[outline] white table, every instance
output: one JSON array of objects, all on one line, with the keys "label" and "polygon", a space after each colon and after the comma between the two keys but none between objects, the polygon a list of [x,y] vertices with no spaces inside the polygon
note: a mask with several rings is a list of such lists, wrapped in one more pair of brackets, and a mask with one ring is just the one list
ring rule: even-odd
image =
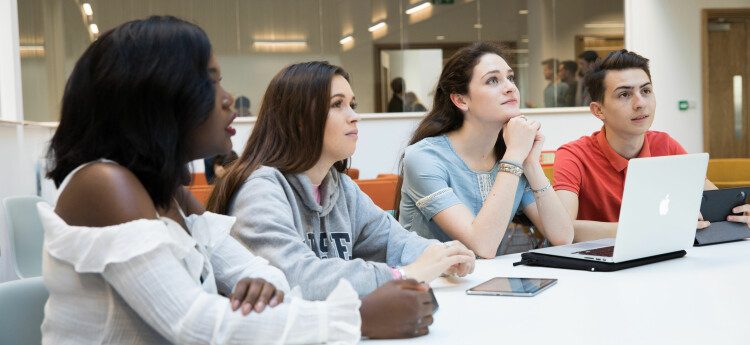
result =
[{"label": "white table", "polygon": [[[520,254],[508,255],[489,260],[478,260],[474,274],[463,278],[440,278],[431,283],[440,306],[428,335],[412,339],[379,341],[367,340],[368,344],[600,344],[750,344],[750,240],[738,242],[691,248],[685,257],[614,272],[594,272],[511,265],[520,260]],[[534,297],[470,296],[465,294],[465,290],[495,276],[547,278],[558,278],[558,283]]]}]

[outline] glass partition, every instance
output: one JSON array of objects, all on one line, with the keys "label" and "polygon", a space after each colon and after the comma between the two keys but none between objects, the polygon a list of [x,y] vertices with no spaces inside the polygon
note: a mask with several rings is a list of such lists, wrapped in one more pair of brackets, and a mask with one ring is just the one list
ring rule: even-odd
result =
[{"label": "glass partition", "polygon": [[25,0],[18,1],[25,119],[32,121],[57,121],[64,84],[75,62],[85,49],[99,34],[123,22],[156,14],[169,14],[194,22],[207,31],[224,75],[224,86],[237,97],[244,96],[249,100],[249,114],[257,114],[264,90],[275,73],[288,64],[312,60],[325,60],[343,67],[351,74],[353,87],[362,113],[386,112],[394,94],[391,81],[401,77],[403,89],[397,96],[401,101],[401,111],[423,111],[431,109],[434,90],[443,63],[459,48],[480,40],[501,43],[507,48],[510,66],[515,69],[523,105],[529,107],[555,107],[585,105],[580,84],[579,55],[589,50],[602,57],[609,52],[623,47],[624,22],[622,1],[579,0],[212,0]]}]

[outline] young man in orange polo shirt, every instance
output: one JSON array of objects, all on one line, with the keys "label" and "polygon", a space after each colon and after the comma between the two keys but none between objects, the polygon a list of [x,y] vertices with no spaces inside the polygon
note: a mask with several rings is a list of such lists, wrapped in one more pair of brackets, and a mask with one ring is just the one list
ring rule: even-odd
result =
[{"label": "young man in orange polo shirt", "polygon": [[[590,105],[591,113],[604,122],[601,130],[560,147],[556,154],[554,166],[554,187],[560,199],[574,221],[574,242],[615,237],[629,158],[654,157],[687,153],[681,145],[666,133],[648,130],[653,122],[656,104],[647,59],[637,54],[623,49],[612,53],[594,65],[584,81],[593,101]],[[750,224],[750,204],[735,208],[735,212],[743,212],[743,216],[729,216],[727,220]],[[710,181],[706,180],[704,189],[717,189]],[[699,220],[698,228],[708,227],[709,223]]]}]

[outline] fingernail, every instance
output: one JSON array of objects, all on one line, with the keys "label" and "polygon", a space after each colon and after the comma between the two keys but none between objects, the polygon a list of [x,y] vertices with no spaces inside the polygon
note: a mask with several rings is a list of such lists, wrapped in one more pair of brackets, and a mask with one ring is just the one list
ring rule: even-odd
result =
[{"label": "fingernail", "polygon": [[246,304],[244,304],[242,308],[243,312],[245,315],[249,313],[252,309],[252,306],[248,303]]},{"label": "fingernail", "polygon": [[258,313],[262,312],[265,307],[265,303],[263,302],[258,302],[256,305],[255,309]]},{"label": "fingernail", "polygon": [[239,306],[240,302],[238,300],[234,300],[232,303],[232,309],[236,311]]}]

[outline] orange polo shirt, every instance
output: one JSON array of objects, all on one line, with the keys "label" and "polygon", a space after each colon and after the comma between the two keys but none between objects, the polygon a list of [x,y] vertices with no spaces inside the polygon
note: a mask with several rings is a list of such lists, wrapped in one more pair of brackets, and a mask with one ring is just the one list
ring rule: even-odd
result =
[{"label": "orange polo shirt", "polygon": [[[590,136],[581,138],[562,146],[557,150],[554,161],[554,190],[567,190],[577,194],[579,201],[578,215],[577,219],[607,222],[618,222],[627,169],[628,161],[613,150],[606,140],[604,127],[599,131],[595,132]],[[643,147],[637,158],[675,155],[687,153],[681,145],[666,133],[654,131],[646,131]]]}]

